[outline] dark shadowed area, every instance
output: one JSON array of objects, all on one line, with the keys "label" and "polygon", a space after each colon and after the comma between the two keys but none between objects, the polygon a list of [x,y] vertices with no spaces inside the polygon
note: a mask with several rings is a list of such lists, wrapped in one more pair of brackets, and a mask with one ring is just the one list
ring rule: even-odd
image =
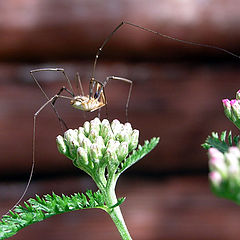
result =
[{"label": "dark shadowed area", "polygon": [[[120,179],[117,188],[118,195],[127,197],[122,206],[123,214],[133,239],[140,240],[213,240],[239,240],[240,231],[238,222],[240,209],[237,205],[226,200],[215,197],[209,189],[208,176],[208,160],[206,151],[200,146],[212,131],[232,130],[235,135],[237,131],[224,115],[221,100],[225,98],[234,98],[236,92],[240,87],[240,63],[238,58],[219,50],[190,45],[164,38],[125,24],[112,38],[104,48],[99,58],[96,70],[96,79],[102,83],[108,76],[117,76],[133,80],[133,87],[128,110],[128,120],[133,127],[140,130],[140,143],[155,136],[161,138],[158,146],[150,154],[128,170]],[[75,74],[79,71],[85,93],[88,94],[94,59],[97,51],[107,36],[122,20],[128,21],[180,39],[221,47],[240,55],[240,6],[238,0],[205,0],[193,1],[165,0],[161,1],[125,0],[86,1],[64,0],[9,0],[0,2],[0,181],[0,215],[10,209],[21,195],[26,185],[30,171],[32,159],[32,144],[33,114],[47,101],[29,74],[31,69],[50,67],[63,67],[77,92]],[[70,194],[96,188],[91,179],[83,172],[75,168],[70,160],[64,157],[57,151],[55,137],[62,133],[59,122],[49,105],[37,117],[36,165],[32,182],[24,199],[53,192]],[[53,240],[98,239],[111,240],[120,238],[109,216],[99,210],[85,210],[57,216],[24,229],[11,239],[19,240],[38,239]],[[120,81],[111,81],[105,88],[108,104],[101,112],[101,118],[118,119],[122,122],[126,121],[125,107],[128,93],[129,85]],[[56,106],[69,128],[76,128],[82,125],[84,121],[93,119],[98,113],[86,113],[72,108],[68,100],[59,99]],[[64,85],[68,87],[66,80],[60,72],[42,72],[35,75],[47,95],[51,98]]]}]

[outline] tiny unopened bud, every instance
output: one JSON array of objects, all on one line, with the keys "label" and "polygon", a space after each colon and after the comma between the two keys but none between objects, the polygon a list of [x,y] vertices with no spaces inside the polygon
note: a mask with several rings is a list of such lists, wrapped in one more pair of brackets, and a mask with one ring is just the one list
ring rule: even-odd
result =
[{"label": "tiny unopened bud", "polygon": [[80,147],[79,147],[77,151],[77,162],[78,166],[81,166],[82,164],[84,165],[88,165],[88,156],[87,152],[84,148]]},{"label": "tiny unopened bud", "polygon": [[137,147],[139,139],[139,130],[134,129],[131,135],[131,140],[129,146],[130,147],[129,151],[131,151]]},{"label": "tiny unopened bud", "polygon": [[116,141],[112,139],[110,139],[107,145],[107,150],[111,152],[116,152],[116,151],[118,148],[120,144],[119,141]]},{"label": "tiny unopened bud", "polygon": [[85,132],[83,127],[79,127],[78,130],[78,134],[82,134],[85,135]]},{"label": "tiny unopened bud", "polygon": [[67,147],[62,136],[60,135],[58,135],[56,139],[58,150],[61,152],[59,153],[66,154],[67,154]]},{"label": "tiny unopened bud", "polygon": [[122,161],[127,157],[128,153],[128,143],[126,142],[122,142],[118,148],[117,151],[118,160],[121,162]]},{"label": "tiny unopened bud", "polygon": [[128,122],[124,124],[124,130],[125,130],[130,133],[132,132],[132,127],[130,123]]},{"label": "tiny unopened bud", "polygon": [[119,163],[116,152],[114,152],[110,149],[107,149],[104,160],[106,161],[108,167],[108,171],[111,172],[116,171],[114,170],[118,167]]},{"label": "tiny unopened bud", "polygon": [[217,188],[221,185],[222,181],[223,180],[221,175],[220,173],[216,171],[213,171],[209,173],[209,179],[213,185],[213,186]]},{"label": "tiny unopened bud", "polygon": [[240,100],[240,90],[238,90],[236,94],[236,99],[239,100]]},{"label": "tiny unopened bud", "polygon": [[222,101],[224,109],[224,112],[227,118],[230,118],[228,119],[232,120],[232,116],[231,105],[229,99],[223,99]]},{"label": "tiny unopened bud", "polygon": [[233,121],[235,121],[239,120],[240,116],[240,106],[238,100],[234,99],[230,101],[231,106],[233,114]]},{"label": "tiny unopened bud", "polygon": [[84,138],[82,142],[82,147],[87,151],[89,151],[92,144],[90,140],[88,138]]},{"label": "tiny unopened bud", "polygon": [[113,133],[109,122],[107,122],[109,121],[105,119],[104,123],[102,123],[100,131],[100,135],[102,136],[105,141],[104,140],[105,144],[109,139],[113,138]]},{"label": "tiny unopened bud", "polygon": [[229,177],[238,178],[240,178],[239,173],[240,175],[240,169],[238,157],[234,154],[234,151],[236,150],[232,149],[232,152],[229,152],[225,153],[225,157],[228,165],[228,169]]},{"label": "tiny unopened bud", "polygon": [[88,137],[91,141],[91,142],[95,142],[97,137],[98,135],[99,137],[99,130],[96,128],[91,128],[90,133]]},{"label": "tiny unopened bud", "polygon": [[208,150],[208,154],[210,158],[222,159],[223,161],[224,158],[224,154],[217,149],[215,148],[211,148]]},{"label": "tiny unopened bud", "polygon": [[78,135],[78,140],[81,145],[82,145],[83,140],[86,138],[84,134],[85,133],[79,132]]},{"label": "tiny unopened bud", "polygon": [[228,152],[232,154],[237,158],[240,158],[240,151],[238,147],[234,146],[230,147],[229,146]]},{"label": "tiny unopened bud", "polygon": [[73,130],[74,129],[68,129],[64,134],[64,139],[67,141],[72,141],[77,140],[78,136],[78,130],[77,129]]},{"label": "tiny unopened bud", "polygon": [[96,141],[96,143],[98,147],[102,152],[105,147],[104,141],[102,137],[103,136],[97,136]]},{"label": "tiny unopened bud", "polygon": [[101,120],[100,122],[99,118],[96,117],[96,118],[90,121],[90,135],[92,131],[96,133],[96,135],[99,135]]},{"label": "tiny unopened bud", "polygon": [[87,121],[86,121],[83,126],[84,130],[86,136],[88,136],[90,132],[90,123]]},{"label": "tiny unopened bud", "polygon": [[119,120],[115,119],[115,121],[114,119],[111,125],[111,128],[113,132],[114,136],[115,136],[120,133],[121,133],[121,132],[123,129],[123,124],[120,123]]},{"label": "tiny unopened bud", "polygon": [[224,176],[228,175],[227,174],[227,166],[224,159],[218,158],[210,158],[209,162],[209,166],[210,170],[218,171]]},{"label": "tiny unopened bud", "polygon": [[99,161],[100,161],[102,157],[102,153],[101,150],[96,143],[95,143],[91,145],[90,152],[91,160],[95,162],[95,163],[99,163]]}]

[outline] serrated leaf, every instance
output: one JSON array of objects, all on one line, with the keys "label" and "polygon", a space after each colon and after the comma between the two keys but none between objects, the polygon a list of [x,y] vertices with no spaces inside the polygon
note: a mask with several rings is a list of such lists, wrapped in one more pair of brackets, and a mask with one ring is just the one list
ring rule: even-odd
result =
[{"label": "serrated leaf", "polygon": [[150,142],[149,141],[145,141],[145,143],[143,146],[139,145],[137,150],[134,150],[130,156],[123,161],[121,166],[118,170],[116,174],[116,175],[120,176],[119,175],[131,166],[142,158],[152,150],[155,148],[159,141],[159,138],[152,138]]},{"label": "serrated leaf", "polygon": [[229,147],[233,146],[233,144],[237,145],[240,137],[239,135],[233,137],[231,131],[230,131],[228,135],[227,139],[226,141],[227,132],[225,131],[223,132],[222,132],[219,140],[219,136],[218,133],[213,132],[212,135],[213,136],[208,136],[204,144],[202,144],[202,147],[206,149],[208,149],[212,147],[217,149],[223,153],[227,152]]},{"label": "serrated leaf", "polygon": [[4,215],[0,222],[0,239],[2,240],[15,235],[18,231],[27,226],[34,223],[39,222],[45,219],[58,214],[82,209],[97,208],[101,208],[106,210],[107,206],[104,203],[104,196],[98,191],[94,193],[91,191],[87,191],[86,194],[75,194],[71,196],[64,196],[66,195],[59,196],[54,193],[53,192],[52,196],[48,194],[42,197],[36,196],[36,199],[31,198],[26,202],[24,202],[25,207],[20,205],[16,206],[14,210],[10,211],[8,215]]}]

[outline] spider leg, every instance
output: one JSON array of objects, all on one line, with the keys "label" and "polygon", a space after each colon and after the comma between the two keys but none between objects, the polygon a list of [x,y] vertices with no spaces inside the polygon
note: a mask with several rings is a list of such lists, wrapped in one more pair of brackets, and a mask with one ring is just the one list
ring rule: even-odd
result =
[{"label": "spider leg", "polygon": [[[63,91],[65,91],[71,95],[73,98],[74,96],[74,94],[64,86],[63,86],[56,95],[60,95]],[[55,105],[55,103],[58,98],[56,98],[52,101],[52,105]]]},{"label": "spider leg", "polygon": [[[101,91],[104,91],[104,88],[110,80],[118,80],[126,82],[130,84],[127,100],[126,105],[125,111],[126,113],[126,119],[128,122],[128,108],[131,94],[132,88],[132,84],[134,83],[130,80],[125,78],[113,76],[108,76],[110,77],[107,77],[105,81],[103,83],[99,83],[101,84],[101,86],[97,91],[95,94],[96,97],[94,98],[99,98],[101,95]],[[105,95],[104,93],[104,96],[106,99]]]},{"label": "spider leg", "polygon": [[65,70],[62,68],[42,68],[44,69],[39,69],[31,70],[30,73],[37,84],[45,96],[46,96],[46,94],[43,90],[38,82],[34,76],[33,73],[44,71],[55,71],[62,72],[64,76],[65,77],[70,89],[72,93],[74,93],[72,85],[66,73],[65,74]]},{"label": "spider leg", "polygon": [[[83,97],[84,95],[84,93],[81,81],[79,73],[77,71],[76,76],[77,84],[78,94],[81,95],[82,94]],[[81,89],[81,93],[80,92]]]},{"label": "spider leg", "polygon": [[41,106],[38,110],[34,115],[33,122],[33,134],[32,151],[32,164],[30,172],[30,175],[26,186],[21,196],[14,206],[6,213],[4,215],[8,214],[8,213],[16,207],[21,201],[25,195],[30,185],[30,183],[32,179],[34,169],[35,165],[35,156],[36,138],[36,120],[39,113],[49,104],[57,98],[72,99],[72,98],[65,96],[58,95],[54,95],[54,96]]},{"label": "spider leg", "polygon": [[94,80],[95,76],[95,71],[98,58],[104,47],[112,37],[122,26],[127,25],[132,27],[137,28],[141,30],[155,34],[163,38],[179,42],[181,43],[190,45],[194,46],[198,46],[213,49],[218,50],[222,52],[226,53],[233,56],[233,57],[240,58],[240,56],[232,52],[220,47],[208,44],[204,44],[196,42],[189,41],[174,37],[158,32],[142,26],[125,21],[122,21],[120,24],[115,27],[115,28],[106,38],[99,49],[98,50],[96,54],[93,66],[92,76],[92,80]]},{"label": "spider leg", "polygon": [[[64,87],[62,87],[59,91],[57,95],[60,95],[64,90],[70,94],[70,95],[74,97],[73,89],[69,79],[66,74],[64,70],[65,69],[59,68],[45,68],[43,69],[39,69],[31,70],[30,73],[31,76],[34,80],[37,85],[40,89],[43,94],[48,101],[49,99],[49,98],[41,86],[34,74],[34,73],[38,72],[47,71],[59,71],[63,73],[63,74],[66,78],[69,85],[71,89],[71,91]],[[54,105],[57,99],[57,98],[52,102],[51,103],[52,107],[60,123],[62,131],[64,131],[64,127],[66,129],[68,129],[68,128],[65,122],[60,116],[55,106]]]}]

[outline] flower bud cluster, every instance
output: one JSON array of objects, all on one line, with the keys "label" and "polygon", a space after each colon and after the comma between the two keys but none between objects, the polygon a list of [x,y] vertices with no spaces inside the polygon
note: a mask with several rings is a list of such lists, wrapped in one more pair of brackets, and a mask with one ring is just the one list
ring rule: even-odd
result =
[{"label": "flower bud cluster", "polygon": [[78,129],[70,129],[65,132],[63,136],[59,135],[56,140],[59,151],[73,161],[74,165],[83,170],[88,172],[88,169],[97,169],[99,166],[108,165],[111,167],[116,168],[128,155],[133,150],[137,147],[138,143],[139,135],[139,131],[135,129],[133,130],[130,123],[121,124],[118,120],[113,120],[111,124],[107,119],[100,121],[98,117],[89,122],[87,120],[83,126]]},{"label": "flower bud cluster", "polygon": [[230,99],[223,99],[222,101],[224,109],[224,112],[228,119],[231,120],[240,130],[240,90],[238,90],[238,92],[236,94],[236,99],[228,100]]},{"label": "flower bud cluster", "polygon": [[[209,166],[210,170],[209,177],[211,183],[213,187],[217,192],[221,192],[224,195],[229,195],[229,193],[239,195],[240,193],[240,150],[238,147],[234,146],[235,147],[230,147],[227,152],[223,153],[218,150],[215,148],[211,148],[208,150],[209,160]],[[236,189],[238,189],[237,193]]]}]

